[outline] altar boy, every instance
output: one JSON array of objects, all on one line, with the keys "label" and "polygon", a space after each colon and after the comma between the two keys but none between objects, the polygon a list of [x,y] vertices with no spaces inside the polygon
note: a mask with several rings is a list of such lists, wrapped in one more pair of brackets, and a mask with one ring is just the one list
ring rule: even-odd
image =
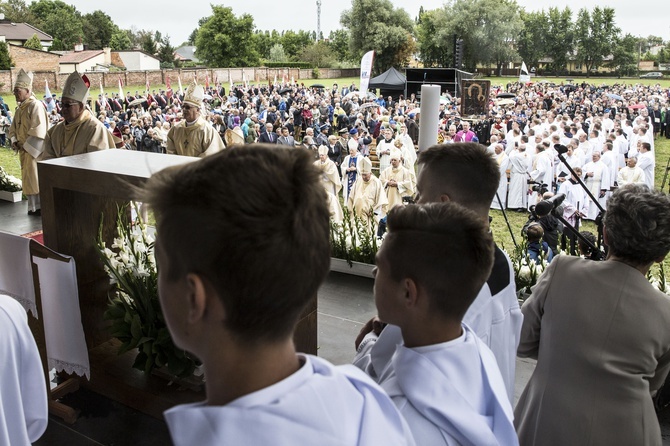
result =
[{"label": "altar boy", "polygon": [[405,417],[418,445],[518,445],[518,440],[514,429],[512,408],[495,358],[489,349],[461,319],[490,274],[494,258],[494,245],[487,224],[473,212],[453,202],[393,207],[387,218],[389,232],[376,257],[374,293],[379,319],[401,330],[404,344],[398,345],[391,361],[379,376],[379,382]]},{"label": "altar boy", "polygon": [[154,209],[157,225],[156,255],[159,267],[159,292],[162,309],[175,344],[197,356],[205,367],[207,401],[174,407],[164,413],[175,445],[285,445],[308,444],[331,445],[414,445],[410,430],[388,396],[364,374],[351,366],[336,367],[318,357],[296,353],[292,338],[299,316],[314,297],[330,266],[329,212],[319,175],[308,152],[249,144],[243,148],[229,149],[198,161],[160,171],[149,180],[145,190],[146,200]]}]

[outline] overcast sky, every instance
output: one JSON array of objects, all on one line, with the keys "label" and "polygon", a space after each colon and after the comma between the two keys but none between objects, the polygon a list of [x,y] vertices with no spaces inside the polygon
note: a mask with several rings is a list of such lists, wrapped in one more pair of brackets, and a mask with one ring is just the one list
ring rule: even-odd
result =
[{"label": "overcast sky", "polygon": [[[88,13],[100,9],[107,13],[118,26],[125,29],[133,27],[137,29],[158,30],[164,35],[169,34],[172,46],[178,46],[185,41],[196,26],[200,18],[211,15],[210,1],[194,0],[189,2],[170,0],[155,2],[132,0],[117,0],[109,2],[96,2],[88,0],[64,0],[72,4],[82,13]],[[236,16],[246,13],[253,15],[256,28],[262,30],[316,30],[317,22],[317,13],[316,0],[256,0],[248,2],[242,1],[234,2],[232,9]],[[591,9],[595,6],[610,6],[616,10],[616,24],[626,33],[645,36],[652,34],[670,41],[670,25],[667,20],[668,14],[660,0],[610,0],[606,1],[582,0],[578,5],[570,4],[574,12],[581,7]],[[321,15],[321,27],[323,34],[327,37],[330,31],[341,28],[339,21],[342,11],[351,7],[351,2],[346,0],[322,0]],[[411,1],[391,0],[395,6],[405,8],[412,18],[417,17],[420,6],[427,10],[438,8],[444,4],[444,0],[427,0]],[[570,3],[545,0],[516,0],[526,10],[547,10],[550,6],[556,6],[562,9]]]}]

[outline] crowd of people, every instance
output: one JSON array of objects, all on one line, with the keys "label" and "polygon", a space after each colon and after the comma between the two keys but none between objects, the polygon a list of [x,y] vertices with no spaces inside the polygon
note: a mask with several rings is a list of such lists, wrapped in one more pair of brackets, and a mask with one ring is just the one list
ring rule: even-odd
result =
[{"label": "crowd of people", "polygon": [[[158,292],[163,313],[175,344],[197,356],[204,363],[207,401],[175,407],[164,414],[175,444],[250,444],[441,445],[661,444],[651,396],[662,384],[670,368],[670,301],[645,279],[652,264],[663,260],[670,250],[670,200],[645,182],[646,175],[634,169],[655,149],[652,135],[666,132],[668,91],[655,87],[509,85],[516,95],[511,108],[491,97],[491,118],[459,117],[455,98],[440,106],[440,142],[417,155],[418,117],[414,98],[362,97],[353,87],[326,89],[298,86],[235,87],[229,93],[193,84],[182,94],[159,93],[125,102],[99,97],[100,110],[87,102],[89,87],[86,77],[73,72],[51,112],[31,95],[31,77],[21,75],[14,94],[23,98],[10,128],[10,138],[27,170],[38,159],[72,155],[113,147],[203,157],[201,161],[168,168],[153,175],[145,187],[143,200],[155,210],[157,229]],[[330,220],[343,219],[342,201],[354,215],[373,213],[378,221],[385,217],[388,233],[376,257],[374,296],[378,315],[365,324],[355,342],[354,366],[334,366],[324,359],[296,352],[292,338],[300,315],[317,292],[328,271]],[[575,183],[582,177],[606,207],[604,239],[610,250],[604,263],[557,255],[522,308],[517,301],[513,268],[507,255],[496,246],[488,226],[491,206],[527,208],[530,202]],[[39,403],[27,425],[0,423],[0,433],[22,445],[45,430],[46,404]],[[537,368],[513,410],[517,355],[538,359]],[[9,310],[2,329],[26,335],[25,320]],[[578,200],[571,215],[592,215],[587,202]],[[573,164],[566,172],[557,161],[562,145]],[[17,372],[6,376],[9,384],[18,387],[27,379]],[[33,406],[20,393],[12,396],[14,405]],[[503,166],[505,155],[524,181]],[[13,363],[12,351],[0,350],[6,363]],[[541,232],[531,227],[532,242],[540,242]],[[53,113],[62,115],[52,127],[46,122]],[[28,393],[45,392],[43,381]],[[597,168],[608,157],[612,164]]]}]

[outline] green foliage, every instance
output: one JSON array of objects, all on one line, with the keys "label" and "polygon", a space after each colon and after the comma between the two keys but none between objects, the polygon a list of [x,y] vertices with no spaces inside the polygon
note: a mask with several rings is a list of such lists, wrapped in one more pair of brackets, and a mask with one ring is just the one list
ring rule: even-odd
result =
[{"label": "green foliage", "polygon": [[36,50],[43,50],[43,48],[40,40],[37,34],[33,34],[24,44],[24,47]]},{"label": "green foliage", "polygon": [[174,53],[175,49],[170,43],[169,35],[164,36],[159,43],[160,47],[156,55],[159,59],[161,63],[161,66],[165,65],[166,68],[173,68],[175,60]]},{"label": "green foliage", "polygon": [[269,61],[276,63],[282,63],[287,61],[287,56],[285,52],[282,44],[278,43],[270,47],[269,56]]},{"label": "green foliage", "polygon": [[315,40],[310,32],[301,30],[296,32],[290,30],[285,32],[281,35],[280,42],[287,56],[293,59],[297,57],[301,50],[307,46],[312,44]]},{"label": "green foliage", "polygon": [[421,10],[417,19],[417,28],[416,26],[419,54],[419,58],[426,67],[446,67],[453,66],[453,35],[448,36],[450,29],[446,27],[446,8],[440,8],[435,10],[425,11]]},{"label": "green foliage", "polygon": [[139,44],[141,50],[149,54],[154,55],[158,52],[158,45],[160,42],[160,33],[146,30],[142,30],[137,33],[137,40]]},{"label": "green foliage", "polygon": [[158,299],[158,278],[154,253],[154,238],[147,233],[146,224],[140,220],[131,225],[126,216],[127,209],[121,208],[117,216],[117,235],[110,250],[106,247],[102,231],[102,219],[98,236],[97,249],[106,271],[115,287],[116,296],[111,299],[108,307],[104,314],[104,319],[110,322],[111,335],[123,342],[118,353],[121,354],[137,348],[137,354],[133,367],[149,374],[153,369],[166,366],[173,375],[180,377],[190,376],[196,368],[197,361],[175,345],[170,336]]},{"label": "green foliage", "polygon": [[130,36],[130,31],[117,29],[112,35],[110,39],[109,45],[113,51],[122,51],[129,50],[133,48],[132,42]]},{"label": "green foliage", "polygon": [[572,12],[569,7],[565,7],[562,11],[557,8],[549,8],[548,17],[548,28],[546,34],[546,55],[551,57],[552,61],[549,65],[549,69],[556,73],[560,73],[566,69],[568,61],[568,55],[573,51],[574,35],[574,27],[572,21]]},{"label": "green foliage", "polygon": [[72,50],[75,44],[79,43],[84,38],[81,13],[73,6],[65,3],[59,0],[39,0],[32,3],[29,7],[30,12],[35,16],[36,20],[35,26],[55,38],[50,50]]},{"label": "green foliage", "polygon": [[613,8],[607,7],[601,8],[596,6],[591,13],[585,8],[580,9],[575,26],[575,41],[577,49],[577,61],[585,65],[587,78],[592,71],[602,65],[604,58],[610,54],[612,44],[618,36],[620,32],[619,28],[615,26],[615,12]]},{"label": "green foliage", "polygon": [[350,34],[348,30],[344,29],[339,29],[330,32],[328,41],[328,45],[335,54],[336,59],[341,62],[350,62],[355,60],[350,52],[349,47]]},{"label": "green foliage", "polygon": [[267,31],[262,31],[256,30],[254,33],[255,46],[261,58],[270,59],[270,54],[271,48],[280,43],[280,35],[277,30]]},{"label": "green foliage", "polygon": [[264,66],[271,68],[301,68],[305,69],[314,67],[311,64],[306,62],[275,62],[265,61]]},{"label": "green foliage", "polygon": [[0,70],[9,70],[13,64],[9,52],[8,44],[4,42],[0,42]]},{"label": "green foliage", "polygon": [[370,264],[374,264],[378,246],[376,234],[376,221],[373,209],[366,215],[363,216],[353,215],[346,206],[343,210],[343,219],[342,223],[336,223],[331,220],[331,228],[330,232],[331,244],[331,256],[337,258],[346,260],[351,267],[353,261]]},{"label": "green foliage", "polygon": [[0,3],[0,12],[4,13],[5,19],[15,23],[26,23],[35,24],[36,19],[24,0],[7,0]]},{"label": "green foliage", "polygon": [[343,12],[340,21],[343,27],[347,28],[350,33],[349,48],[354,59],[359,60],[368,51],[375,50],[375,54],[373,71],[378,74],[393,66],[405,66],[415,50],[416,45],[413,38],[414,23],[404,9],[394,7],[390,0],[352,0],[352,8]]},{"label": "green foliage", "polygon": [[210,66],[221,67],[257,66],[259,62],[259,56],[254,44],[253,31],[254,27],[252,15],[244,14],[239,18],[234,15],[230,7],[211,5],[213,14],[203,22],[197,34],[196,41],[196,56]]},{"label": "green foliage", "polygon": [[520,17],[524,25],[517,41],[517,45],[520,57],[525,61],[528,67],[535,67],[539,66],[539,62],[547,53],[547,30],[549,26],[549,19],[547,14],[543,11],[529,13],[522,10],[520,13]]},{"label": "green foliage", "polygon": [[314,67],[331,67],[336,62],[336,58],[335,54],[330,47],[325,41],[319,41],[309,45],[302,50],[298,57],[299,60],[308,63]]},{"label": "green foliage", "polygon": [[637,53],[636,49],[637,45],[637,40],[633,35],[627,34],[621,38],[616,38],[612,45],[612,60],[607,64],[614,69],[617,76],[625,76],[634,75],[637,71]]},{"label": "green foliage", "polygon": [[98,50],[107,47],[111,47],[112,37],[119,31],[118,27],[107,14],[100,10],[97,10],[82,17],[82,27],[88,48]]}]

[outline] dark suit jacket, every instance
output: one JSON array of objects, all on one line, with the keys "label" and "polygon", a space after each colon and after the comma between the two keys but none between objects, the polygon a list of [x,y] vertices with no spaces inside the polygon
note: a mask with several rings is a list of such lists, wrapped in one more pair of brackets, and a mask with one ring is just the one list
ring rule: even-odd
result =
[{"label": "dark suit jacket", "polygon": [[266,131],[260,134],[258,142],[260,143],[264,143],[277,144],[278,137],[276,133],[272,132],[272,136]]}]

